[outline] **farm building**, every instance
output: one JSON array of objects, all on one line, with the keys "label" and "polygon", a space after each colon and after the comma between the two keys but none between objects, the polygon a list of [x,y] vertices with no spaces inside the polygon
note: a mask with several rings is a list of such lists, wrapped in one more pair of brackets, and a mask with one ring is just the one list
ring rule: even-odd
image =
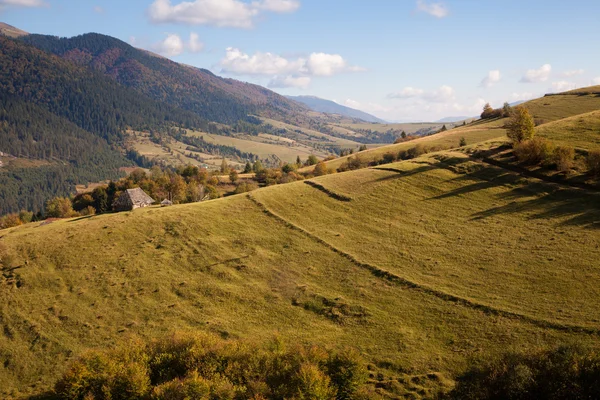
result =
[{"label": "farm building", "polygon": [[156,202],[140,188],[135,188],[133,189],[128,189],[122,193],[114,203],[113,208],[114,206],[115,211],[130,211],[137,208],[147,207]]},{"label": "farm building", "polygon": [[173,202],[167,199],[164,199],[161,203],[161,205],[162,207],[171,206],[173,205]]}]

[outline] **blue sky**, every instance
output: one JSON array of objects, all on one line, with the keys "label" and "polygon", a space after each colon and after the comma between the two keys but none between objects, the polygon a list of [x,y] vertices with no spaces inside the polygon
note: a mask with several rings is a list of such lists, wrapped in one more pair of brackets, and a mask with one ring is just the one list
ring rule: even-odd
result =
[{"label": "blue sky", "polygon": [[503,0],[171,0],[0,0],[0,20],[30,32],[66,36],[97,32],[117,37],[134,45],[160,53],[176,61],[208,69],[220,75],[260,84],[283,94],[314,95],[369,112],[389,120],[434,120],[449,116],[477,115],[486,101],[494,105],[537,97],[547,93],[600,83],[599,23],[600,0]]}]

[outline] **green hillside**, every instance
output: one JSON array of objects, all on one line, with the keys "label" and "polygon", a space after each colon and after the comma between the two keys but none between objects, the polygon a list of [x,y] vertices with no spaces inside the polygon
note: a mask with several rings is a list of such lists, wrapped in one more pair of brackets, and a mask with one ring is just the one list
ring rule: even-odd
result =
[{"label": "green hillside", "polygon": [[[597,87],[589,87],[570,92],[550,95],[521,104],[528,109],[539,125],[536,129],[540,134],[560,143],[585,148],[595,148],[598,140],[597,132],[594,132],[598,124],[598,110],[600,110],[600,98]],[[461,126],[428,136],[422,137],[406,142],[379,147],[359,153],[359,157],[364,161],[368,162],[381,159],[387,152],[397,154],[402,151],[421,145],[424,149],[457,148],[462,137],[468,145],[495,139],[506,141],[505,118],[488,120],[477,120],[465,126]],[[352,155],[335,159],[327,162],[328,168],[337,169]]]},{"label": "green hillside", "polygon": [[314,186],[299,182],[205,203],[27,225],[2,232],[0,242],[4,272],[0,295],[4,335],[0,339],[0,384],[4,396],[43,392],[65,369],[69,362],[87,349],[114,346],[132,336],[155,337],[179,330],[207,330],[227,337],[266,341],[276,335],[291,343],[316,343],[329,347],[350,346],[359,350],[386,383],[376,389],[384,396],[430,397],[442,380],[452,379],[474,355],[491,354],[510,348],[524,350],[570,342],[598,344],[600,294],[595,283],[600,275],[599,193],[561,188],[478,162],[459,152],[446,152],[386,166],[386,170],[368,169],[316,178]]}]

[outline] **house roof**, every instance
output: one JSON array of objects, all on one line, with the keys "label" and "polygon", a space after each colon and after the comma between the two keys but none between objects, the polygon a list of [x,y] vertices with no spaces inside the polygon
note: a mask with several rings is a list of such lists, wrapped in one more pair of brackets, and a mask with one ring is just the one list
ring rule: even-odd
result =
[{"label": "house roof", "polygon": [[140,188],[139,187],[137,188],[131,189],[127,189],[126,192],[127,196],[129,197],[131,201],[134,205],[139,204],[152,204],[156,202]]}]

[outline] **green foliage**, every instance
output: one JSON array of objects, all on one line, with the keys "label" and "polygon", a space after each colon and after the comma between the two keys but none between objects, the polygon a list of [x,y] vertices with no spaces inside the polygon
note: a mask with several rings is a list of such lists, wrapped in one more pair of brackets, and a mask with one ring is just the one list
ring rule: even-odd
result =
[{"label": "green foliage", "polygon": [[264,168],[260,160],[256,160],[253,165],[252,169],[254,173],[258,173],[264,170]]},{"label": "green foliage", "polygon": [[249,192],[257,189],[258,187],[259,186],[255,183],[250,181],[242,181],[237,185],[235,190],[234,192],[235,194],[239,194]]},{"label": "green foliage", "polygon": [[297,166],[294,164],[288,164],[290,163],[286,164],[281,168],[282,170],[282,172],[287,173],[293,172],[297,170]]},{"label": "green foliage", "polygon": [[467,145],[467,141],[465,137],[461,137],[459,143],[459,147],[463,147]]},{"label": "green foliage", "polygon": [[96,352],[85,355],[76,361],[55,385],[55,391],[61,400],[113,399],[117,400],[170,399],[232,399],[239,398],[270,399],[287,398],[319,400],[352,399],[366,381],[366,369],[362,360],[352,352],[335,352],[313,347],[294,347],[288,350],[283,345],[253,346],[242,342],[226,341],[212,334],[197,334],[193,335],[178,335],[146,344],[134,342],[125,348],[100,353]]},{"label": "green foliage", "polygon": [[512,108],[508,102],[505,102],[502,109],[503,115],[501,116],[506,117],[511,117],[513,113],[513,109]]},{"label": "green foliage", "polygon": [[315,165],[317,164],[319,160],[318,159],[316,156],[311,154],[308,158],[307,157],[306,165],[310,166]]},{"label": "green foliage", "polygon": [[457,387],[450,393],[449,399],[474,400],[499,399],[514,400],[555,400],[564,399],[579,400],[600,398],[600,355],[595,351],[573,346],[528,354],[518,354],[510,353],[498,359],[473,364],[470,368],[457,378]]},{"label": "green foliage", "polygon": [[535,124],[528,110],[524,107],[516,107],[512,116],[507,124],[507,136],[515,143],[520,143],[533,137],[535,133]]},{"label": "green foliage", "polygon": [[69,198],[61,197],[57,197],[47,202],[45,211],[45,215],[50,218],[67,218],[76,215],[73,209],[71,200]]},{"label": "green foliage", "polygon": [[229,174],[229,179],[231,183],[235,184],[239,178],[239,175],[237,171],[233,169],[232,169]]},{"label": "green foliage", "polygon": [[360,152],[364,151],[368,149],[366,145],[365,146],[364,144],[360,146],[358,150]]},{"label": "green foliage", "polygon": [[253,172],[253,168],[251,163],[248,161],[247,160],[243,173],[245,174]]}]

